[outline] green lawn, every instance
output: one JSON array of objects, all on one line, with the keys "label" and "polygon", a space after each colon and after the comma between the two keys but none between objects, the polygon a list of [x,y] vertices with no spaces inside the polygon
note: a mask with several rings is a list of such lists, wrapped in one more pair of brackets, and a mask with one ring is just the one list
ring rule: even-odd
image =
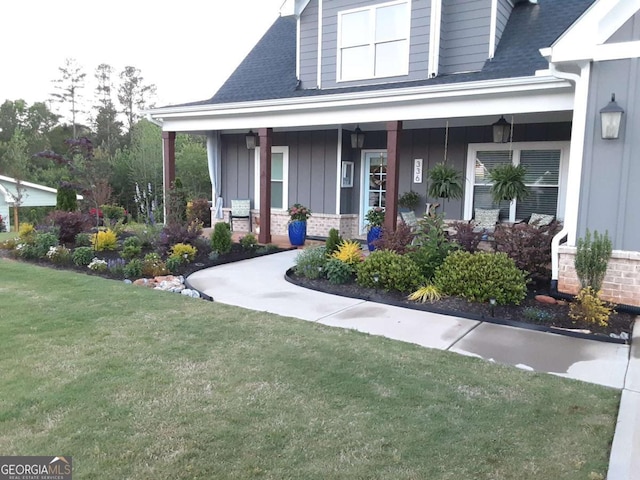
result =
[{"label": "green lawn", "polygon": [[14,232],[1,232],[0,235],[0,242],[3,242],[9,239],[14,238],[18,236],[18,233]]},{"label": "green lawn", "polygon": [[619,400],[618,391],[549,375],[535,374],[478,360],[372,336],[150,290],[100,278],[0,259],[0,452],[4,455],[72,455],[76,478],[109,479],[453,479],[604,479]]}]

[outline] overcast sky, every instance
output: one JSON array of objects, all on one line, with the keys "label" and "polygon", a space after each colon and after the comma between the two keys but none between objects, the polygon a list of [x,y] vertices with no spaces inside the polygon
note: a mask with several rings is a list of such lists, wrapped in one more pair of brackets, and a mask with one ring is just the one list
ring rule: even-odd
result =
[{"label": "overcast sky", "polygon": [[146,81],[157,86],[157,106],[205,99],[211,97],[277,17],[283,0],[114,0],[98,2],[90,0],[3,0],[0,19],[0,101],[23,99],[30,103],[47,100],[54,90],[52,80],[61,77],[58,68],[64,65],[65,58],[75,58],[88,76],[84,97],[92,97],[95,68],[101,63],[108,63],[119,73],[127,64],[139,68]]}]

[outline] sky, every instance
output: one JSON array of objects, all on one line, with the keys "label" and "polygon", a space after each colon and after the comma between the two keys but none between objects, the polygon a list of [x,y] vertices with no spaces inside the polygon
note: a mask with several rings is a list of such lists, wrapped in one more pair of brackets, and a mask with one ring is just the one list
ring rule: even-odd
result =
[{"label": "sky", "polygon": [[3,0],[0,24],[0,101],[23,99],[29,104],[50,99],[54,91],[53,80],[60,78],[59,67],[63,66],[66,58],[74,58],[87,75],[83,97],[92,98],[95,89],[94,76],[96,67],[103,62],[112,65],[117,75],[127,64],[140,69],[145,82],[157,85],[156,106],[202,100],[211,97],[276,19],[284,0],[112,0],[106,1],[78,0]]}]

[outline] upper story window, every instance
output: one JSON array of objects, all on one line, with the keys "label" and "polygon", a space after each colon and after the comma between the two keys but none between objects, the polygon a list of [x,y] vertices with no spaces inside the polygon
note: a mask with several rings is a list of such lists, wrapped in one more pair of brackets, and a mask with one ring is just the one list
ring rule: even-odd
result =
[{"label": "upper story window", "polygon": [[345,81],[404,75],[408,74],[410,22],[410,7],[408,1],[399,1],[372,6],[367,8],[348,11],[339,13],[338,58],[338,81]]}]

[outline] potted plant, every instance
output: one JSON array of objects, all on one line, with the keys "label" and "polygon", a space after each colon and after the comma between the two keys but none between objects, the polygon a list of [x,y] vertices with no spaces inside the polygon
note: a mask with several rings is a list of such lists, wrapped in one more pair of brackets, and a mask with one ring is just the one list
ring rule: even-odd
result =
[{"label": "potted plant", "polygon": [[448,199],[457,199],[463,197],[463,186],[460,172],[453,167],[446,165],[446,163],[439,163],[429,170],[428,175],[430,183],[428,193],[430,197]]},{"label": "potted plant", "polygon": [[420,202],[420,195],[416,192],[411,190],[403,193],[398,199],[398,203],[399,207],[406,209],[409,211],[415,211]]},{"label": "potted plant", "polygon": [[385,216],[385,212],[384,208],[380,207],[373,207],[365,214],[365,218],[368,227],[367,240],[369,250],[372,251],[376,249],[373,243],[376,240],[381,236],[382,228],[384,221]]},{"label": "potted plant", "polygon": [[288,233],[290,242],[292,246],[300,246],[304,245],[306,238],[306,233],[307,221],[311,214],[311,210],[304,206],[296,202],[293,206],[289,207],[288,212],[290,219],[288,225]]},{"label": "potted plant", "polygon": [[490,190],[494,202],[497,204],[504,200],[511,201],[517,198],[522,199],[528,197],[528,188],[525,184],[526,167],[519,165],[515,166],[509,162],[508,164],[499,165],[490,170],[489,174],[489,178],[493,183]]}]

